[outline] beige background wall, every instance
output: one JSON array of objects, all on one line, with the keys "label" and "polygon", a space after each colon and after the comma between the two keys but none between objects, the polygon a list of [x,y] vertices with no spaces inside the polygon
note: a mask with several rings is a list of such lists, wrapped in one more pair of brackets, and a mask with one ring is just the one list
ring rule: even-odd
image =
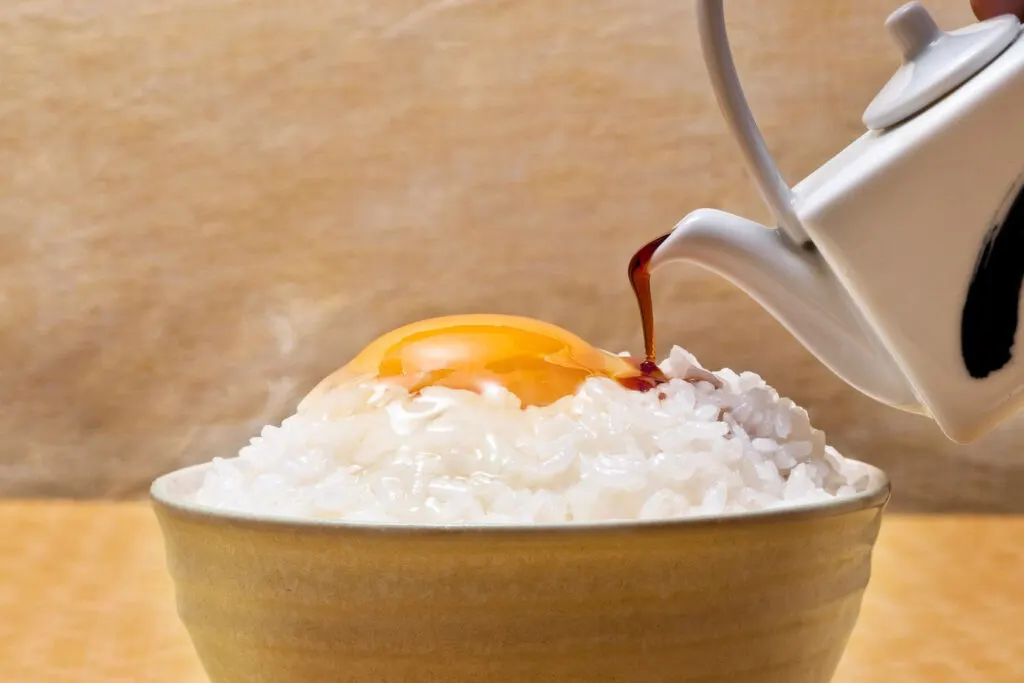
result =
[{"label": "beige background wall", "polygon": [[[374,336],[401,323],[436,314],[477,311],[515,312],[551,320],[611,349],[640,349],[639,328],[623,270],[633,249],[700,205],[767,218],[712,101],[697,45],[691,1],[673,0],[8,0],[0,5],[0,430],[0,495],[138,496],[157,473],[237,449],[262,423],[286,416],[300,395]],[[1024,421],[969,447],[952,446],[929,422],[875,405],[832,377],[747,297],[698,269],[681,267],[655,281],[662,341],[685,344],[709,365],[754,369],[810,410],[840,448],[891,469],[897,482],[897,506],[931,509],[1024,509]],[[740,71],[771,147],[790,180],[797,180],[861,132],[860,113],[896,63],[881,24],[897,0],[727,2]],[[946,27],[969,21],[968,0],[932,0],[929,5]]]}]

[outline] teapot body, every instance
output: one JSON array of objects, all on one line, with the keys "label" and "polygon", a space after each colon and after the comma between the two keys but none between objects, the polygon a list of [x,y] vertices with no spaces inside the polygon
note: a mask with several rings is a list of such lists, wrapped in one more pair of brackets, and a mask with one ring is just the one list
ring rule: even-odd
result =
[{"label": "teapot body", "polygon": [[1024,399],[1024,339],[1020,340],[1021,296],[1024,265],[1024,40],[1018,38],[996,61],[951,94],[894,128],[868,132],[793,189],[794,202],[801,225],[814,247],[893,358],[921,404],[953,441],[971,441],[1016,410]]}]

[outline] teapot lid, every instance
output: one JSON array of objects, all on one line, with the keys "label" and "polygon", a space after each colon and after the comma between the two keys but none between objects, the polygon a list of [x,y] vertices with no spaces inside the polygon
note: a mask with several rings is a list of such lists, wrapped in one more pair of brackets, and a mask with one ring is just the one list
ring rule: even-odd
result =
[{"label": "teapot lid", "polygon": [[1021,32],[1020,21],[1013,15],[999,16],[953,32],[942,32],[925,7],[915,1],[905,5],[893,13],[886,21],[886,27],[902,52],[903,64],[863,113],[863,123],[871,130],[880,130],[894,125],[919,112],[964,83],[984,68],[1014,42]]}]

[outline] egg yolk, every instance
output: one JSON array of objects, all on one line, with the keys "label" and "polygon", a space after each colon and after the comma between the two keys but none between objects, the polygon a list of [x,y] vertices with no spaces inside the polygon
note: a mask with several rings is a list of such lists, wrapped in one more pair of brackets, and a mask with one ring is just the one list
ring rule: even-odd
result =
[{"label": "egg yolk", "polygon": [[505,315],[461,315],[421,321],[384,334],[366,347],[349,363],[323,381],[313,393],[322,393],[342,384],[371,378],[399,385],[412,393],[431,386],[482,392],[491,386],[501,386],[519,398],[523,406],[545,406],[573,393],[589,377],[606,377],[636,389],[650,388],[664,379],[653,364],[646,364],[643,371],[637,361],[627,357],[620,357],[594,347],[566,330],[538,320]]}]

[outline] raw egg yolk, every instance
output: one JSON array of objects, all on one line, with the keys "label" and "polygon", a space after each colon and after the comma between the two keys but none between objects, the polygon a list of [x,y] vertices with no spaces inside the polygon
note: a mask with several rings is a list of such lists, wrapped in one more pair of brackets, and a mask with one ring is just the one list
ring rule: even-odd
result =
[{"label": "raw egg yolk", "polygon": [[380,337],[365,348],[349,363],[323,381],[313,393],[321,393],[348,382],[372,379],[397,384],[412,393],[431,386],[482,392],[490,386],[500,386],[517,396],[524,406],[545,406],[573,393],[589,377],[606,377],[627,384],[643,375],[636,361],[598,349],[571,333],[554,325],[528,318],[499,315],[460,315],[423,321],[400,328]]}]

